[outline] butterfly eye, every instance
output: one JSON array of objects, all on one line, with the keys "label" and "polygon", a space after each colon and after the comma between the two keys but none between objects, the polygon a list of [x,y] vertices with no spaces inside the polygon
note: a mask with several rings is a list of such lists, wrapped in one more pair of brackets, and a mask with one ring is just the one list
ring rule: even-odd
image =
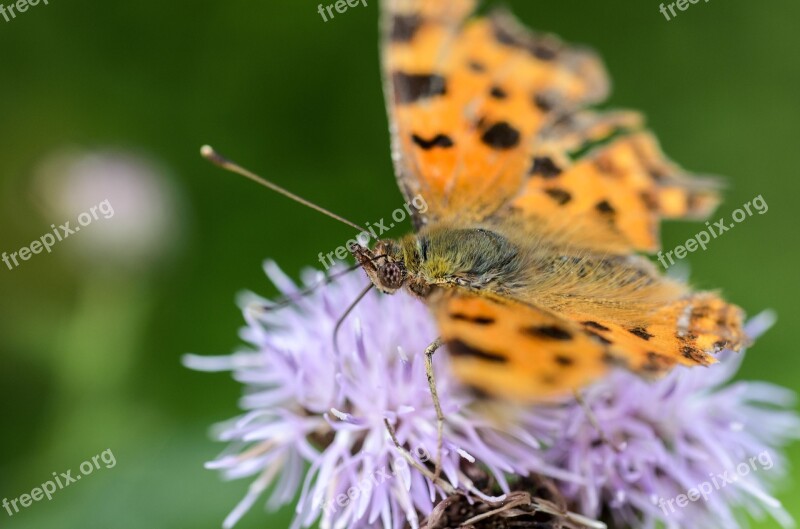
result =
[{"label": "butterfly eye", "polygon": [[384,287],[395,290],[400,288],[403,284],[405,277],[403,268],[397,262],[389,262],[378,268],[378,278]]}]

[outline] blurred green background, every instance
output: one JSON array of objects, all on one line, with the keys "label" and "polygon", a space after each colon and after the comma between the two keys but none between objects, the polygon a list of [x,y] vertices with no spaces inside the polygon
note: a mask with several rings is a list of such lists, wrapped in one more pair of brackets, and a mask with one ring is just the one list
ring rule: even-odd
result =
[{"label": "blurred green background", "polygon": [[[198,147],[206,142],[298,193],[360,223],[384,217],[402,203],[392,175],[378,65],[376,0],[323,23],[313,2],[185,1],[154,3],[49,0],[7,23],[0,18],[0,251],[14,252],[98,201],[80,194],[61,206],[43,165],[65,149],[122,149],[152,161],[157,201],[118,188],[110,202],[128,213],[95,224],[130,223],[134,231],[155,216],[145,251],[100,242],[90,249],[93,235],[82,233],[11,270],[0,264],[0,497],[13,498],[110,447],[118,463],[9,518],[0,510],[0,526],[15,528],[215,528],[246,491],[249,480],[225,483],[201,466],[224,447],[208,437],[209,424],[236,415],[241,387],[226,375],[190,372],[179,364],[182,353],[226,354],[236,349],[241,318],[233,299],[242,288],[273,295],[261,270],[262,259],[272,256],[293,276],[352,235],[347,228],[209,165],[198,156]],[[696,286],[718,288],[752,314],[770,307],[779,313],[779,323],[752,349],[741,376],[768,380],[797,389],[800,363],[796,345],[799,180],[796,155],[800,125],[799,2],[701,2],[668,23],[659,12],[657,1],[515,0],[507,3],[525,23],[595,47],[603,55],[615,84],[611,105],[643,110],[670,155],[687,168],[727,176],[731,185],[719,215],[725,215],[760,194],[770,206],[767,214],[754,216],[688,259]],[[237,527],[286,527],[290,513],[265,514],[259,503]],[[701,225],[669,224],[664,231],[664,248],[672,248],[697,232]],[[800,517],[800,479],[779,494],[794,517]],[[797,476],[800,445],[790,451]]]}]

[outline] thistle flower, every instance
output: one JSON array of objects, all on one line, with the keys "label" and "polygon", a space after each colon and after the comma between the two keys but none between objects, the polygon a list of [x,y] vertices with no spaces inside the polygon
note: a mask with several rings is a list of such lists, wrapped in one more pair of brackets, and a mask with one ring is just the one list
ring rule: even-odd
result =
[{"label": "thistle flower", "polygon": [[[436,451],[436,416],[425,376],[423,351],[436,336],[436,328],[424,304],[402,293],[391,297],[371,292],[357,305],[341,328],[337,349],[332,342],[336,322],[367,281],[358,273],[345,276],[280,310],[266,300],[248,294],[242,301],[246,325],[240,336],[249,346],[232,355],[219,357],[185,356],[185,365],[202,371],[228,371],[247,388],[240,404],[247,413],[217,427],[217,438],[230,443],[226,451],[206,467],[220,470],[227,479],[255,477],[248,493],[223,523],[229,529],[271,487],[267,508],[275,509],[299,496],[293,528],[307,527],[319,520],[322,529],[416,528],[446,493],[405,460],[390,439],[384,421],[394,425],[399,443],[419,462],[430,462]],[[760,505],[776,510],[778,504],[766,491],[778,469],[756,473],[685,508],[665,513],[657,505],[709,479],[709,475],[767,450],[780,469],[779,447],[791,438],[798,425],[797,416],[780,408],[790,404],[791,393],[767,384],[740,383],[720,388],[736,371],[742,356],[730,355],[711,369],[678,370],[658,383],[647,383],[626,372],[617,372],[585,393],[604,433],[620,452],[604,443],[580,406],[568,403],[523,407],[480,400],[451,378],[445,350],[434,357],[437,387],[446,420],[442,461],[443,478],[453,487],[479,496],[488,483],[494,494],[509,493],[534,474],[558,479],[560,491],[580,513],[593,517],[608,514],[616,527],[652,528],[659,519],[671,528],[737,527],[733,508],[742,505],[758,515]],[[295,296],[300,289],[271,262],[265,264],[266,274],[285,296]],[[309,286],[322,280],[320,273],[305,272],[304,283]],[[767,324],[760,318],[748,329],[752,335],[763,331]],[[476,463],[484,471],[470,474]],[[778,408],[763,409],[763,402]]]},{"label": "thistle flower", "polygon": [[[791,520],[776,499],[769,494],[770,485],[786,473],[787,465],[780,451],[783,445],[800,436],[800,421],[795,413],[786,409],[794,403],[794,393],[769,383],[739,381],[729,384],[745,356],[725,350],[720,356],[721,362],[707,369],[679,367],[658,383],[649,383],[626,371],[619,371],[588,390],[586,399],[609,443],[599,442],[596,427],[586,422],[585,410],[573,405],[561,435],[548,451],[546,459],[553,464],[585,477],[585,484],[565,484],[560,488],[576,510],[588,516],[598,516],[603,512],[610,513],[614,527],[653,528],[660,522],[667,528],[717,529],[739,527],[735,510],[741,506],[757,517],[769,512],[785,526],[791,525]],[[746,329],[749,336],[757,337],[772,325],[773,315],[765,313],[750,322]]]},{"label": "thistle flower", "polygon": [[[437,443],[435,411],[425,375],[423,350],[436,338],[436,329],[424,304],[404,294],[391,297],[370,293],[355,308],[340,330],[338,353],[333,343],[334,326],[366,280],[361,274],[351,274],[280,311],[258,310],[271,304],[250,295],[243,301],[246,326],[241,335],[251,348],[225,357],[186,356],[185,365],[204,371],[230,370],[249,389],[240,404],[248,413],[218,427],[219,439],[231,442],[229,449],[207,467],[222,470],[227,478],[257,476],[246,496],[223,523],[230,528],[270,485],[275,485],[267,507],[274,508],[287,503],[301,490],[294,527],[308,527],[321,518],[321,528],[350,529],[377,525],[388,528],[418,527],[420,515],[428,515],[443,492],[403,459],[388,435],[385,419],[395,426],[398,441],[423,463],[435,457]],[[459,463],[479,460],[504,493],[510,489],[505,476],[541,473],[570,481],[577,478],[543,463],[539,456],[547,435],[562,421],[556,408],[529,411],[523,408],[507,408],[505,420],[471,406],[473,397],[448,376],[447,357],[439,352],[434,358],[438,394],[447,420],[441,465],[444,478],[455,488],[468,489],[473,485]],[[265,265],[265,272],[285,296],[290,296],[299,290],[272,262]],[[320,273],[306,273],[306,285],[320,281]]]}]

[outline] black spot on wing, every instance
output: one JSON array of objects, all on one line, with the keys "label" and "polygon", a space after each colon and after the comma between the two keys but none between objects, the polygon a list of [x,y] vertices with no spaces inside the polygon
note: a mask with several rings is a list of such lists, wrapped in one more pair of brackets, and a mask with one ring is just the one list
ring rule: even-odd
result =
[{"label": "black spot on wing", "polygon": [[424,150],[429,150],[435,147],[446,148],[451,148],[454,144],[450,137],[443,134],[439,134],[430,139],[426,139],[416,134],[412,134],[412,139],[414,143]]},{"label": "black spot on wing", "polygon": [[490,325],[495,323],[495,319],[491,317],[483,316],[473,316],[462,313],[450,313],[449,315],[451,319],[459,321],[463,321],[474,324],[479,325]]},{"label": "black spot on wing", "polygon": [[586,327],[601,331],[607,331],[611,330],[609,328],[594,321],[585,321],[581,323]]},{"label": "black spot on wing", "polygon": [[455,357],[465,357],[474,358],[494,363],[507,363],[508,359],[504,356],[500,354],[475,348],[467,344],[461,340],[455,339],[447,342],[446,345],[451,355]]},{"label": "black spot on wing", "polygon": [[571,201],[572,197],[570,193],[565,190],[558,188],[548,188],[543,191],[560,205],[564,205]]},{"label": "black spot on wing", "polygon": [[573,335],[565,329],[554,325],[546,325],[544,326],[530,326],[520,329],[525,334],[539,338],[543,338],[562,341],[571,340]]},{"label": "black spot on wing", "polygon": [[536,107],[540,110],[544,112],[548,112],[552,110],[555,106],[555,102],[553,97],[547,94],[542,93],[538,93],[533,96],[533,102]]},{"label": "black spot on wing", "polygon": [[392,41],[405,43],[406,42],[410,42],[419,29],[422,23],[422,18],[417,14],[413,14],[411,15],[393,15],[391,22],[391,26],[390,37]]},{"label": "black spot on wing", "polygon": [[684,346],[681,350],[681,354],[686,358],[694,362],[702,364],[707,364],[704,353],[698,349],[694,347],[690,346]]},{"label": "black spot on wing", "polygon": [[481,141],[489,147],[500,150],[511,149],[518,145],[520,140],[520,135],[519,131],[506,122],[502,121],[493,125],[486,130],[481,137]]},{"label": "black spot on wing", "polygon": [[642,327],[635,327],[628,330],[630,333],[646,341],[651,339],[655,335],[648,333],[646,329]]},{"label": "black spot on wing", "polygon": [[614,164],[607,158],[603,157],[604,158],[599,158],[594,161],[594,165],[599,171],[608,176],[615,177],[619,177],[620,175],[618,170]]},{"label": "black spot on wing", "polygon": [[699,209],[703,203],[702,199],[702,195],[694,192],[690,192],[686,200],[686,207],[689,212],[693,212]]},{"label": "black spot on wing", "polygon": [[610,345],[614,343],[610,340],[601,335],[596,332],[589,330],[585,330],[584,332],[590,336],[596,341],[601,343],[605,345]]},{"label": "black spot on wing", "polygon": [[550,61],[556,58],[557,54],[556,48],[550,43],[542,41],[532,43],[528,48],[531,54],[537,58],[544,61]]},{"label": "black spot on wing", "polygon": [[502,45],[521,47],[523,45],[518,36],[510,31],[499,20],[494,20],[492,23],[492,29],[495,40]]},{"label": "black spot on wing", "polygon": [[392,84],[394,89],[395,99],[398,104],[406,104],[413,103],[422,99],[446,94],[446,81],[444,77],[436,74],[408,74],[400,71],[392,73]]},{"label": "black spot on wing", "polygon": [[486,71],[486,68],[484,64],[476,60],[472,60],[468,61],[468,68],[473,72],[478,73],[482,73]]},{"label": "black spot on wing", "polygon": [[554,358],[555,362],[559,365],[565,367],[572,366],[576,361],[571,357],[561,354],[557,354]]},{"label": "black spot on wing", "polygon": [[499,100],[506,99],[508,96],[507,92],[500,87],[498,86],[493,86],[490,91],[490,95],[494,98]]},{"label": "black spot on wing", "polygon": [[534,157],[533,160],[532,166],[529,173],[534,176],[539,176],[546,179],[551,179],[560,175],[562,171],[553,161],[550,157]]},{"label": "black spot on wing", "polygon": [[657,200],[652,192],[644,191],[640,193],[640,197],[645,207],[649,211],[656,211],[660,208]]},{"label": "black spot on wing", "polygon": [[648,173],[654,180],[658,181],[662,181],[667,179],[669,175],[664,171],[660,169],[656,168],[649,168]]},{"label": "black spot on wing", "polygon": [[483,389],[473,385],[465,384],[464,386],[466,390],[470,393],[475,400],[481,401],[490,399],[492,397],[488,392]]},{"label": "black spot on wing", "polygon": [[610,215],[615,213],[616,211],[610,203],[606,200],[602,200],[595,205],[595,209],[602,214],[606,214]]}]

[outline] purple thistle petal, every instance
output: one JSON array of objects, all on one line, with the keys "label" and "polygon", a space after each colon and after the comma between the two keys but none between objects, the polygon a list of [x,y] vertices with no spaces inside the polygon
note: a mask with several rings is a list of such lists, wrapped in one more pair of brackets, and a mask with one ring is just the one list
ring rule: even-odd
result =
[{"label": "purple thistle petal", "polygon": [[[741,506],[755,515],[767,512],[785,525],[790,521],[780,503],[769,494],[770,485],[786,472],[779,452],[782,446],[800,437],[800,421],[796,413],[785,409],[794,404],[794,393],[762,381],[729,383],[741,364],[744,353],[723,352],[720,362],[706,369],[679,367],[662,380],[651,384],[628,372],[616,372],[587,391],[587,400],[604,434],[614,442],[624,442],[624,449],[618,452],[598,440],[598,431],[585,419],[586,411],[573,403],[562,435],[548,450],[546,459],[552,464],[588,478],[586,486],[563,483],[561,488],[576,510],[588,516],[598,516],[606,509],[617,525],[625,527],[653,527],[662,522],[666,527],[708,529],[741,527],[735,511]],[[706,501],[702,496],[682,507],[658,503],[662,500],[669,501],[705,483],[713,488]],[[747,334],[754,337],[764,332],[774,319],[770,313],[756,316],[746,327]],[[738,473],[733,484],[717,488],[714,478],[725,471]]]}]

